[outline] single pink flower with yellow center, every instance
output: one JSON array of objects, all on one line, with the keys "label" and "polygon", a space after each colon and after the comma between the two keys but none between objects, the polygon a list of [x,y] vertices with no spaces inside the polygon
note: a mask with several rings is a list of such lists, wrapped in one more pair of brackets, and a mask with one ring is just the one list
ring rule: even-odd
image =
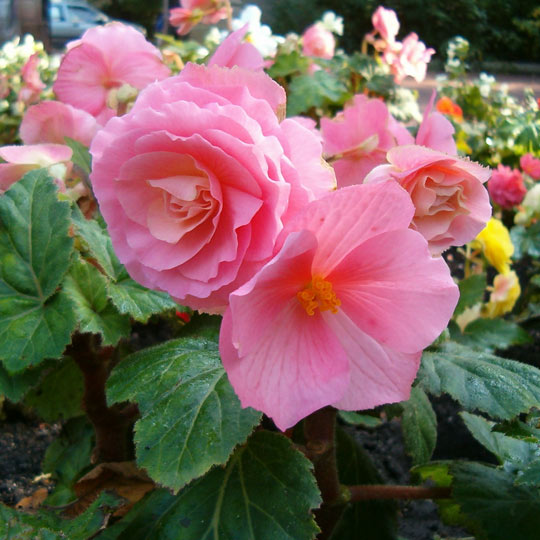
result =
[{"label": "single pink flower with yellow center", "polygon": [[422,349],[429,345],[445,328],[458,300],[458,290],[443,259],[431,257],[425,238],[409,228],[415,210],[407,193],[395,183],[346,187],[311,203],[285,228],[281,240],[283,244],[277,255],[248,282],[230,295],[230,303],[223,320],[220,338],[220,353],[230,380],[244,407],[251,406],[269,415],[280,429],[285,430],[309,414],[327,405],[347,410],[359,410],[407,399],[418,368]]}]

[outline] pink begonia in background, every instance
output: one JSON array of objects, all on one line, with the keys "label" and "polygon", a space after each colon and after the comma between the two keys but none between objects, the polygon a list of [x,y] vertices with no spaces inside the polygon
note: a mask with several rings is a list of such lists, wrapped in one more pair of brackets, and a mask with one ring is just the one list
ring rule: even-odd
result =
[{"label": "pink begonia in background", "polygon": [[122,117],[113,118],[95,137],[90,150],[93,157],[92,184],[117,254],[133,278],[149,288],[166,290],[183,304],[197,309],[220,310],[227,306],[229,294],[249,279],[274,253],[275,241],[285,222],[311,200],[333,189],[336,183],[333,171],[321,161],[322,144],[310,129],[293,119],[283,120],[286,96],[284,90],[265,73],[238,68],[187,64],[179,75],[154,84],[142,91],[131,111]]},{"label": "pink begonia in background", "polygon": [[248,26],[246,23],[244,26],[228,35],[222,43],[218,47],[208,62],[208,66],[216,65],[224,67],[232,67],[236,66],[257,71],[262,71],[264,67],[265,63],[264,59],[261,54],[251,43],[245,42],[243,40],[248,31]]},{"label": "pink begonia in background", "polygon": [[532,154],[528,153],[520,157],[520,166],[523,171],[528,175],[535,180],[540,180],[540,159],[535,158]]},{"label": "pink begonia in background", "polygon": [[451,246],[460,246],[474,239],[485,226],[491,215],[491,208],[488,193],[483,184],[489,179],[490,170],[468,160],[416,145],[393,147],[387,154],[389,164],[377,167],[370,172],[365,179],[365,183],[396,181],[408,192],[415,207],[415,214],[411,225],[425,237],[433,254],[439,254]]},{"label": "pink begonia in background", "polygon": [[408,227],[415,211],[406,192],[393,182],[379,185],[362,185],[342,189],[309,204],[284,230],[284,243],[279,253],[248,282],[233,293],[221,327],[220,352],[228,377],[244,407],[251,406],[270,416],[281,430],[287,429],[309,414],[327,405],[346,410],[360,410],[407,399],[418,368],[422,349],[429,345],[446,327],[460,295],[443,258],[431,258],[425,238]]},{"label": "pink begonia in background", "polygon": [[372,17],[372,23],[375,31],[379,33],[383,40],[390,42],[394,42],[399,30],[400,24],[394,10],[384,8],[383,6],[379,6],[373,14]]},{"label": "pink begonia in background", "polygon": [[72,151],[67,145],[51,144],[38,144],[36,145],[12,146],[6,146],[0,147],[0,157],[7,163],[0,163],[0,194],[7,190],[10,186],[21,178],[28,172],[35,169],[46,168],[62,190],[63,188],[63,181],[66,175],[70,170],[72,165],[70,161],[72,156]]},{"label": "pink begonia in background", "polygon": [[334,55],[336,42],[332,33],[324,27],[322,23],[319,22],[312,25],[305,30],[302,36],[303,54],[307,56],[328,59],[332,59]]},{"label": "pink begonia in background", "polygon": [[95,116],[101,124],[116,114],[107,104],[110,94],[126,84],[136,89],[141,90],[152,82],[169,77],[170,71],[162,62],[160,51],[145,39],[143,35],[132,27],[116,22],[100,27],[95,27],[86,31],[80,39],[68,44],[68,50],[62,60],[53,89],[60,101],[86,111]]},{"label": "pink begonia in background", "polygon": [[403,41],[398,51],[385,55],[385,60],[390,66],[391,71],[394,75],[394,79],[397,84],[400,84],[406,76],[412,77],[418,82],[424,81],[427,70],[427,65],[430,61],[432,56],[436,51],[431,48],[427,48],[425,44],[419,40],[417,33],[410,33]]},{"label": "pink begonia in background", "polygon": [[321,130],[324,142],[323,147],[325,154],[329,156],[334,156],[333,166],[335,170],[339,187],[361,183],[365,177],[375,166],[386,163],[386,152],[398,144],[409,144],[413,142],[413,138],[405,128],[391,116],[384,102],[379,99],[370,99],[363,95],[359,94],[354,96],[352,103],[346,106],[343,112],[338,113],[334,119],[321,118]]},{"label": "pink begonia in background", "polygon": [[18,100],[28,105],[39,101],[41,93],[46,86],[41,80],[37,67],[39,63],[39,54],[34,52],[28,59],[22,68],[21,73],[23,84],[18,95]]},{"label": "pink begonia in background", "polygon": [[503,208],[511,208],[521,203],[527,192],[521,173],[518,169],[513,169],[507,166],[500,164],[493,172],[491,178],[488,183],[489,194],[494,202]]},{"label": "pink begonia in background", "polygon": [[92,139],[100,126],[92,115],[84,111],[58,101],[45,101],[30,107],[25,113],[19,131],[20,137],[24,144],[50,143],[65,144],[65,137],[71,138],[86,146],[90,145]]},{"label": "pink begonia in background", "polygon": [[172,26],[177,27],[177,33],[180,35],[185,35],[195,26],[201,22],[205,24],[215,24],[221,20],[227,18],[229,14],[229,8],[226,2],[219,0],[180,0],[180,8],[174,8],[169,11],[169,22]]}]

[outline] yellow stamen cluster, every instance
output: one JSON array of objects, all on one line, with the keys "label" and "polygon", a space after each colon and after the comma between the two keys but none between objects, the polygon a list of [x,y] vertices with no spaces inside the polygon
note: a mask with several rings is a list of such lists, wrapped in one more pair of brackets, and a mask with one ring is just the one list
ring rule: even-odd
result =
[{"label": "yellow stamen cluster", "polygon": [[311,282],[306,285],[302,290],[297,293],[297,298],[304,309],[309,316],[313,316],[317,307],[322,311],[330,310],[333,313],[337,313],[341,302],[337,297],[335,293],[332,289],[332,284],[319,276],[314,276]]}]

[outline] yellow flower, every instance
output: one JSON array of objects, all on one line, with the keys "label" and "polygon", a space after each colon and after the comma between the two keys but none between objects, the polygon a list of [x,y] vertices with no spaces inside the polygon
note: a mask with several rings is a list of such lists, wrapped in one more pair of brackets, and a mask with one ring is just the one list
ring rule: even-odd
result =
[{"label": "yellow flower", "polygon": [[491,292],[490,299],[486,307],[486,316],[490,318],[495,318],[511,311],[520,295],[521,291],[518,277],[514,271],[497,275],[494,280],[493,285],[493,291]]},{"label": "yellow flower", "polygon": [[495,218],[491,218],[484,229],[478,235],[472,244],[474,248],[481,248],[486,258],[491,265],[496,268],[499,273],[504,274],[510,272],[510,259],[514,251],[514,247],[511,241],[509,232],[502,222]]}]

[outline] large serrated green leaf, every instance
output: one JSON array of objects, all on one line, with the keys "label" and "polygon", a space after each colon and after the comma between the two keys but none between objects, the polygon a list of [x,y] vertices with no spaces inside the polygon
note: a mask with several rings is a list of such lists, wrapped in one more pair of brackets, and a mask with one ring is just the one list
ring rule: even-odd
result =
[{"label": "large serrated green leaf", "polygon": [[120,523],[104,533],[103,540],[144,540],[155,538],[174,540],[312,540],[318,531],[311,511],[322,502],[311,470],[313,466],[302,454],[293,448],[289,440],[278,434],[260,431],[252,436],[244,446],[238,448],[224,468],[215,468],[202,478],[192,483],[175,497],[165,490],[157,490],[136,506]]},{"label": "large serrated green leaf", "polygon": [[70,147],[72,151],[72,156],[71,161],[76,165],[88,176],[91,172],[91,156],[87,147],[78,141],[73,139],[69,137],[64,137],[66,145]]},{"label": "large serrated green leaf", "polygon": [[540,221],[528,227],[525,227],[521,225],[517,225],[512,228],[510,233],[512,242],[515,248],[513,259],[519,259],[528,254],[532,257],[540,257]]},{"label": "large serrated green leaf", "polygon": [[150,316],[171,309],[179,307],[170,297],[168,293],[150,290],[140,285],[125,274],[114,283],[110,282],[107,286],[107,292],[113,303],[120,313],[128,314],[136,320],[140,322],[147,322]]},{"label": "large serrated green leaf", "polygon": [[460,504],[462,512],[467,516],[467,522],[473,529],[478,540],[537,540],[540,529],[540,491],[535,487],[514,485],[515,475],[504,470],[476,463],[457,463],[451,467],[451,473],[454,478],[452,489],[453,498]]},{"label": "large serrated green leaf", "polygon": [[[332,540],[397,540],[397,505],[392,501],[373,501],[350,502],[346,507],[330,538]],[[362,447],[358,444],[343,429],[338,429],[336,438],[337,444],[337,457],[340,482],[345,485],[372,484],[379,484],[383,482],[373,463]]]},{"label": "large serrated green leaf", "polygon": [[518,345],[530,343],[532,340],[527,332],[518,325],[513,322],[498,318],[494,319],[485,319],[481,318],[473,321],[467,325],[462,333],[455,333],[453,336],[456,341],[468,346],[488,351],[503,350],[512,345]]},{"label": "large serrated green leaf", "polygon": [[0,362],[0,396],[4,396],[12,402],[19,402],[29,390],[39,382],[43,374],[42,368],[43,364],[36,368],[32,369],[28,369],[18,374],[10,375]]},{"label": "large serrated green leaf", "polygon": [[525,441],[507,436],[499,432],[491,431],[496,424],[487,420],[482,417],[466,412],[460,412],[466,426],[475,438],[481,444],[498,458],[500,463],[510,462],[521,467],[528,464],[534,460],[537,455],[538,445],[534,443]]},{"label": "large serrated green leaf", "polygon": [[430,459],[436,444],[437,434],[437,419],[428,397],[422,389],[414,386],[411,390],[410,400],[401,403],[403,408],[402,429],[404,441],[407,452],[412,458],[413,465],[417,465],[428,462]]},{"label": "large serrated green leaf", "polygon": [[81,405],[84,387],[84,380],[80,370],[71,358],[66,358],[56,362],[45,372],[43,379],[38,386],[30,390],[25,399],[25,405],[33,408],[41,418],[47,422],[53,422],[59,420],[67,420],[73,417],[83,415]]},{"label": "large serrated green leaf", "polygon": [[540,369],[518,362],[501,358],[491,354],[471,349],[456,343],[449,342],[442,345],[438,351],[424,353],[417,379],[420,386],[427,392],[436,395],[447,393],[462,404],[465,409],[471,411],[477,409],[486,413],[495,418],[508,419],[528,410],[540,402]]},{"label": "large serrated green leaf", "polygon": [[92,265],[77,257],[64,281],[64,290],[73,300],[76,315],[78,319],[80,331],[101,334],[103,345],[114,345],[123,337],[129,335],[130,329],[129,317],[120,314],[110,302],[106,293],[107,282],[105,277]]},{"label": "large serrated green leaf", "polygon": [[45,358],[60,356],[71,335],[75,322],[68,299],[55,293],[70,264],[73,242],[68,233],[70,223],[69,216],[69,204],[58,200],[55,184],[44,169],[30,172],[0,197],[0,356],[9,372],[19,371],[30,365],[37,364]]},{"label": "large serrated green leaf", "polygon": [[159,483],[176,490],[208,471],[213,465],[225,463],[236,445],[244,442],[260,419],[261,414],[249,408],[243,409],[228,380],[220,361],[217,344],[203,339],[181,338],[155,347],[137,352],[124,360],[114,369],[108,382],[108,398],[110,403],[132,400],[138,403],[141,415],[135,426],[135,439],[138,464],[146,469],[151,477]]}]

